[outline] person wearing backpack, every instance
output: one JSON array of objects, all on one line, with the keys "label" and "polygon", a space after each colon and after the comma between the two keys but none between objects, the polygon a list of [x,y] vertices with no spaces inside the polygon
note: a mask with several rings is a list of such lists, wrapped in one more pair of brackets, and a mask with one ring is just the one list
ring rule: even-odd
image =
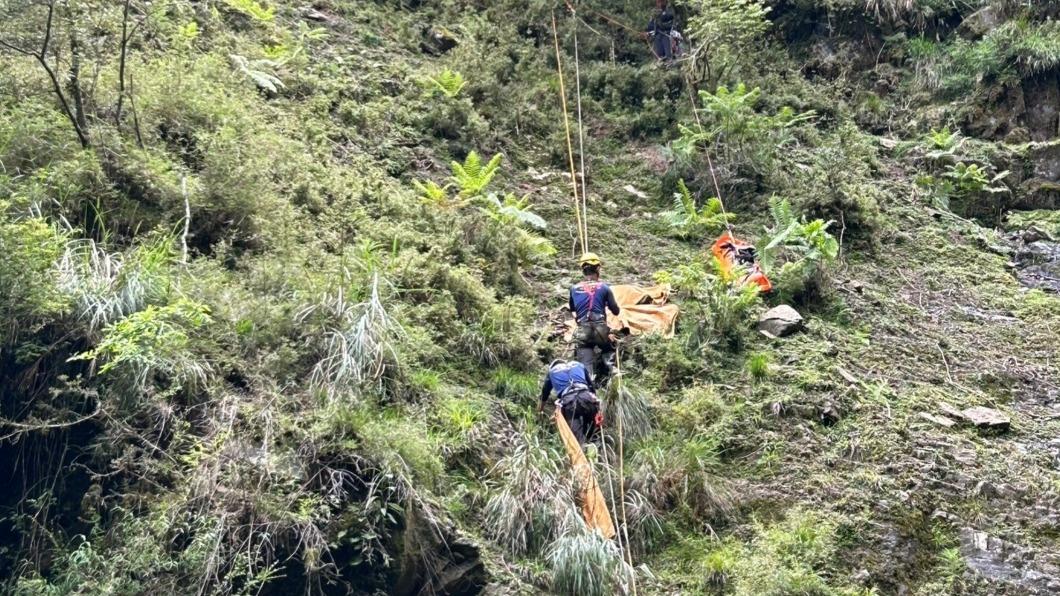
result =
[{"label": "person wearing backpack", "polygon": [[594,371],[595,350],[599,347],[604,368],[609,371],[613,368],[613,361],[615,346],[607,320],[606,312],[609,310],[614,316],[620,314],[620,308],[609,286],[600,280],[600,269],[602,262],[595,253],[585,253],[578,261],[585,279],[570,288],[568,309],[574,314],[577,326],[574,336],[576,358],[585,368],[592,378]]},{"label": "person wearing backpack", "polygon": [[539,410],[543,412],[553,393],[557,396],[555,403],[562,413],[578,442],[583,445],[594,437],[602,421],[599,401],[594,392],[592,381],[587,369],[583,364],[577,361],[566,361],[557,359],[550,364],[542,387]]}]

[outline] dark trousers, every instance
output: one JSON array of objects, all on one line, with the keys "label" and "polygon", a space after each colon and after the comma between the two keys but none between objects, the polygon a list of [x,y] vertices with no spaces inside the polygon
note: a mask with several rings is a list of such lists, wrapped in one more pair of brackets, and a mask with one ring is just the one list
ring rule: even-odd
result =
[{"label": "dark trousers", "polygon": [[607,369],[611,367],[615,347],[609,336],[610,330],[605,320],[596,322],[584,322],[578,325],[577,331],[574,335],[576,358],[595,379],[596,371],[594,367],[595,355],[595,349],[599,348],[601,352],[601,359]]},{"label": "dark trousers", "polygon": [[560,399],[561,410],[563,415],[579,443],[584,445],[588,441],[595,437],[597,429],[595,418],[599,410],[599,402],[595,396],[587,390],[583,389],[570,392]]}]

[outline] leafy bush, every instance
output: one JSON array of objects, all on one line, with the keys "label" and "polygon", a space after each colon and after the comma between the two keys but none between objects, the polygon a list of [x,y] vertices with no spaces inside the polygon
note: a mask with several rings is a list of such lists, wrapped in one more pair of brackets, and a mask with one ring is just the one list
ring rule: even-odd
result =
[{"label": "leafy bush", "polygon": [[807,156],[812,163],[812,167],[795,169],[795,176],[778,181],[777,187],[784,188],[795,204],[812,217],[836,221],[842,241],[855,240],[874,247],[884,222],[880,212],[880,203],[884,196],[872,176],[877,168],[877,151],[871,139],[851,122],[844,122]]},{"label": "leafy bush", "polygon": [[740,83],[732,90],[720,85],[714,93],[700,90],[699,95],[702,107],[697,109],[701,119],[696,127],[683,125],[679,127],[682,136],[674,144],[674,149],[685,155],[692,155],[699,146],[710,145],[710,150],[717,153],[721,161],[761,174],[770,173],[775,158],[794,138],[791,133],[792,128],[815,117],[815,113],[811,111],[799,113],[788,107],[782,108],[773,115],[760,114],[755,109],[761,95],[761,88],[747,89],[745,84]]},{"label": "leafy bush", "polygon": [[56,283],[56,264],[67,241],[66,234],[41,218],[31,215],[17,216],[12,213],[11,205],[6,201],[0,200],[0,276],[4,281],[0,285],[0,317],[8,331],[0,336],[0,343],[18,334],[33,333],[39,323],[61,314],[69,305],[67,297]]},{"label": "leafy bush", "polygon": [[689,68],[697,82],[704,82],[709,88],[725,81],[739,65],[746,63],[747,57],[756,44],[761,43],[771,24],[767,16],[772,8],[757,0],[694,0],[689,3],[690,14],[686,30],[691,43],[690,62]]},{"label": "leafy bush", "polygon": [[113,370],[121,371],[130,379],[134,392],[141,393],[146,390],[153,374],[161,374],[178,384],[203,385],[210,367],[190,353],[190,332],[212,321],[207,307],[183,298],[161,307],[150,305],[104,328],[101,342],[92,350],[76,355],[76,359],[100,359],[103,363],[99,374],[106,374]]},{"label": "leafy bush", "polygon": [[[761,261],[763,266],[770,270],[775,287],[782,297],[800,299],[819,293],[825,282],[825,266],[835,261],[839,252],[839,243],[827,230],[834,223],[820,220],[806,221],[805,217],[796,219],[789,200],[775,197],[770,200],[770,212],[774,222],[769,240],[761,249]],[[778,271],[773,271],[772,265],[780,257],[784,258],[784,262]]]},{"label": "leafy bush", "polygon": [[732,220],[734,216],[724,211],[721,201],[716,197],[709,198],[701,207],[697,207],[695,199],[690,192],[683,179],[677,181],[678,192],[674,193],[673,209],[660,214],[669,223],[672,235],[681,238],[699,238],[717,232],[728,222]]}]

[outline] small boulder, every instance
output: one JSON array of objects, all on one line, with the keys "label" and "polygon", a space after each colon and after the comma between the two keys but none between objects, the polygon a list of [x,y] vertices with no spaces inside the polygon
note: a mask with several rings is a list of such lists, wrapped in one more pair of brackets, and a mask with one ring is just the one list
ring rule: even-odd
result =
[{"label": "small boulder", "polygon": [[760,317],[757,328],[762,333],[768,337],[772,338],[783,337],[794,333],[804,328],[804,321],[801,315],[791,307],[786,305],[780,305],[769,310]]},{"label": "small boulder", "polygon": [[1010,425],[1010,418],[1001,412],[995,409],[977,406],[961,411],[962,416],[976,427],[986,429],[1007,430]]},{"label": "small boulder", "polygon": [[1003,15],[997,9],[992,6],[988,6],[973,13],[965,18],[960,25],[958,29],[961,34],[972,39],[979,39],[1000,25],[1003,19]]}]

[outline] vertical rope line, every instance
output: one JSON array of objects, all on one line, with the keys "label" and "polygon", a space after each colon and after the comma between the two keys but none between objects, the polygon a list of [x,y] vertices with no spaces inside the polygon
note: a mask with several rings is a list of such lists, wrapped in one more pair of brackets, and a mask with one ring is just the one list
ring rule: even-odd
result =
[{"label": "vertical rope line", "polygon": [[[636,572],[633,568],[633,561],[628,534],[628,523],[626,511],[626,503],[624,485],[624,454],[623,445],[624,441],[622,420],[622,416],[617,416],[618,445],[619,486],[621,502],[622,532],[627,546],[625,553],[631,570],[632,588],[633,596],[637,596]],[[620,355],[621,350],[616,347],[615,355],[616,359],[615,366],[617,370],[618,395],[622,396],[622,373]]]},{"label": "vertical rope line", "polygon": [[585,166],[584,133],[583,134],[582,104],[580,89],[580,71],[579,48],[577,32],[578,24],[577,14],[572,11],[574,18],[574,53],[576,80],[576,96],[579,149],[581,177],[581,197],[582,223],[584,227],[583,236],[588,247],[588,225],[587,202],[587,186]]},{"label": "vertical rope line", "polygon": [[559,49],[557,27],[554,11],[552,17],[552,26],[557,67],[559,78],[561,100],[568,152],[568,159],[573,193],[577,227],[583,253],[589,251],[584,233],[578,194],[578,187],[573,156],[573,151],[567,105],[561,57]]},{"label": "vertical rope line", "polygon": [[[726,228],[730,236],[733,236],[732,232],[732,228],[724,202],[711,157],[709,147],[704,147],[704,154],[707,160],[708,166],[716,193],[716,196],[720,204]],[[698,129],[701,134],[705,134],[705,130],[700,119],[697,108],[697,104],[693,90],[692,81],[686,72],[684,77],[686,86],[688,90],[693,114]]]}]

